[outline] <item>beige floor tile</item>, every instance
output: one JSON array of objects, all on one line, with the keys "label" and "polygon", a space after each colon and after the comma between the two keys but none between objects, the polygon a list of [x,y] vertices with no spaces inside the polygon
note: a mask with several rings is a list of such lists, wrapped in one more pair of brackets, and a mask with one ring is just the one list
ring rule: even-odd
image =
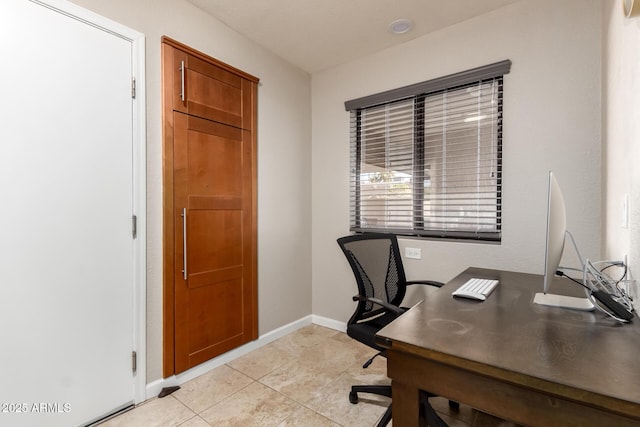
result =
[{"label": "beige floor tile", "polygon": [[211,427],[210,425],[199,416],[195,416],[189,420],[179,426],[180,427]]},{"label": "beige floor tile", "polygon": [[[350,338],[346,334],[311,324],[276,341],[182,385],[181,389],[163,399],[153,399],[133,410],[103,424],[106,427],[160,427],[255,426],[302,427],[375,426],[391,400],[384,397],[366,394],[360,394],[360,403],[354,405],[349,402],[348,395],[352,385],[390,384],[386,374],[386,359],[378,356],[366,370],[361,365],[377,351]],[[459,412],[450,410],[446,399],[438,397],[430,399],[433,407],[451,427],[514,427],[513,423],[507,423],[476,411],[462,404]]]},{"label": "beige floor tile", "polygon": [[304,403],[316,396],[322,389],[333,381],[346,369],[357,363],[359,367],[376,352],[350,338],[346,334],[318,326],[313,325],[301,329],[275,342],[277,348],[296,356],[296,359],[274,370],[260,379],[260,382],[284,394],[300,403]]},{"label": "beige floor tile", "polygon": [[259,379],[276,369],[294,360],[298,357],[291,352],[279,347],[272,343],[247,354],[229,363],[228,366],[254,379]]},{"label": "beige floor tile", "polygon": [[132,410],[100,425],[100,427],[174,427],[194,417],[196,414],[180,402],[171,396],[160,399],[156,398],[148,401]]},{"label": "beige floor tile", "polygon": [[361,365],[370,357],[377,352],[354,341],[351,342],[331,337],[319,342],[317,346],[303,350],[300,355],[299,361],[302,363],[308,363],[326,370],[340,372],[355,364]]},{"label": "beige floor tile", "polygon": [[305,406],[319,413],[337,423],[346,426],[373,426],[386,410],[390,402],[390,398],[369,394],[360,394],[358,404],[350,404],[348,397],[352,385],[361,384],[389,384],[388,379],[384,376],[364,373],[357,375],[350,372],[344,372],[336,380],[318,392],[314,398],[307,402]]},{"label": "beige floor tile", "polygon": [[273,342],[276,347],[292,355],[297,357],[306,349],[317,346],[327,338],[334,336],[341,333],[334,330],[315,325],[309,325],[291,333]]},{"label": "beige floor tile", "polygon": [[354,363],[348,367],[345,371],[353,374],[354,375],[377,375],[381,377],[386,377],[387,371],[387,362],[385,357],[380,356],[376,357],[373,361],[366,369],[361,366],[371,357],[377,352],[373,351],[358,357]]},{"label": "beige floor tile", "polygon": [[354,351],[357,352],[371,353],[372,355],[378,352],[378,351],[366,345],[361,343],[350,337],[345,333],[339,333],[332,336],[331,335],[331,339],[343,342],[353,347]]},{"label": "beige floor tile", "polygon": [[223,365],[205,374],[182,385],[180,390],[176,391],[171,395],[173,396],[195,412],[199,413],[244,388],[253,382],[251,378],[225,365]]},{"label": "beige floor tile", "polygon": [[253,383],[229,398],[222,401],[200,414],[202,418],[212,425],[217,426],[228,426],[247,427],[251,426],[262,427],[277,426],[301,407],[298,403],[275,391],[259,383]]},{"label": "beige floor tile", "polygon": [[314,396],[322,388],[329,384],[341,373],[336,369],[327,370],[326,367],[315,366],[308,361],[301,360],[292,362],[277,369],[259,380],[263,384],[274,389],[282,393],[298,402],[303,404]]},{"label": "beige floor tile", "polygon": [[305,407],[302,407],[279,425],[278,427],[299,427],[303,426],[324,427],[340,427],[340,425],[317,413]]}]

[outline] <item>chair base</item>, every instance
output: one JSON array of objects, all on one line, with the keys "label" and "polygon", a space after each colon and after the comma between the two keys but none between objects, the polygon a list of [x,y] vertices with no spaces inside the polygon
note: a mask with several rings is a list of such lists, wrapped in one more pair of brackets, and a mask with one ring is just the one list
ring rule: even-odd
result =
[{"label": "chair base", "polygon": [[[392,390],[390,385],[355,385],[357,386],[352,386],[349,395],[349,401],[353,404],[357,404],[359,400],[358,397],[358,393],[367,393],[379,395],[391,398]],[[377,427],[386,427],[392,418],[392,409],[391,405],[389,405],[377,425]]]},{"label": "chair base", "polygon": [[[350,388],[349,399],[350,403],[355,404],[359,403],[358,393],[367,393],[385,396],[391,398],[392,396],[392,389],[390,385],[357,385]],[[421,418],[426,419],[429,426],[440,427],[445,427],[448,425],[437,414],[428,402],[428,398],[435,396],[429,393],[423,392],[421,394],[420,412]],[[390,404],[377,425],[377,427],[386,427],[392,418],[392,407]],[[453,410],[458,411],[460,406],[458,402],[449,400],[449,407]]]},{"label": "chair base", "polygon": [[384,427],[388,425],[392,418],[392,407],[393,406],[389,405],[377,425],[377,427]]},{"label": "chair base", "polygon": [[353,404],[358,404],[358,393],[367,393],[379,395],[384,396],[391,398],[392,396],[392,390],[390,385],[357,385],[351,387],[351,391],[349,394],[349,401]]}]

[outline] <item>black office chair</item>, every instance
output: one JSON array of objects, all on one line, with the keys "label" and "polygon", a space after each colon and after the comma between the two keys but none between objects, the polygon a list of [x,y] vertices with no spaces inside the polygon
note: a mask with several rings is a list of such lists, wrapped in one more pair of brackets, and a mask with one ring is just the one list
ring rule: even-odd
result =
[{"label": "black office chair", "polygon": [[[376,344],[375,337],[377,332],[408,309],[400,306],[408,285],[420,284],[441,287],[443,283],[432,281],[407,281],[404,270],[396,236],[389,234],[367,233],[338,238],[337,242],[344,253],[355,276],[359,293],[352,299],[358,303],[356,310],[347,323],[347,334],[356,340],[379,351],[362,366],[366,369],[378,355],[387,356],[384,348]],[[358,403],[358,393],[369,393],[391,397],[391,385],[353,385],[349,394],[349,401],[354,404]],[[430,426],[446,426],[445,422],[432,409],[427,399],[434,396],[426,392],[421,405],[421,412]],[[385,426],[393,417],[390,405],[377,426]],[[449,406],[457,411],[459,404],[450,400]]]}]

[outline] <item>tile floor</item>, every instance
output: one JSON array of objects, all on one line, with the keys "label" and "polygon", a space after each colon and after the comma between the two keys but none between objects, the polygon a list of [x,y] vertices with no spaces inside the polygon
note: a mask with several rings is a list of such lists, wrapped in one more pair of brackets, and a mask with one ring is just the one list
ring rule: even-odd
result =
[{"label": "tile floor", "polygon": [[[363,394],[358,405],[349,404],[348,395],[351,384],[388,384],[385,358],[378,357],[370,367],[363,369],[362,365],[375,351],[353,340],[343,333],[311,324],[182,385],[181,389],[166,397],[151,399],[130,411],[103,423],[101,427],[171,427],[248,426],[265,427],[314,426],[375,426],[389,402],[387,398]],[[463,405],[459,413],[449,412],[447,400],[436,398],[431,403],[451,427],[504,427],[513,425],[483,414]]]}]

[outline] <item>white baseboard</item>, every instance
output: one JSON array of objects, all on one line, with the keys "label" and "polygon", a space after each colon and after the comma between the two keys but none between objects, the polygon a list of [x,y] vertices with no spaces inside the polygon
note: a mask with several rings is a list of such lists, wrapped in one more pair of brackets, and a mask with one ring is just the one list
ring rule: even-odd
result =
[{"label": "white baseboard", "polygon": [[339,321],[321,316],[315,315],[311,316],[313,324],[333,329],[342,332],[346,333],[347,323]]},{"label": "white baseboard", "polygon": [[[340,322],[318,316],[310,315],[269,332],[261,336],[256,340],[228,352],[177,375],[162,379],[157,380],[147,384],[146,389],[146,400],[156,396],[161,392],[163,388],[173,386],[179,386],[190,380],[202,375],[216,368],[234,360],[273,341],[312,323],[338,330],[342,330]],[[346,330],[346,326],[342,329]]]}]

